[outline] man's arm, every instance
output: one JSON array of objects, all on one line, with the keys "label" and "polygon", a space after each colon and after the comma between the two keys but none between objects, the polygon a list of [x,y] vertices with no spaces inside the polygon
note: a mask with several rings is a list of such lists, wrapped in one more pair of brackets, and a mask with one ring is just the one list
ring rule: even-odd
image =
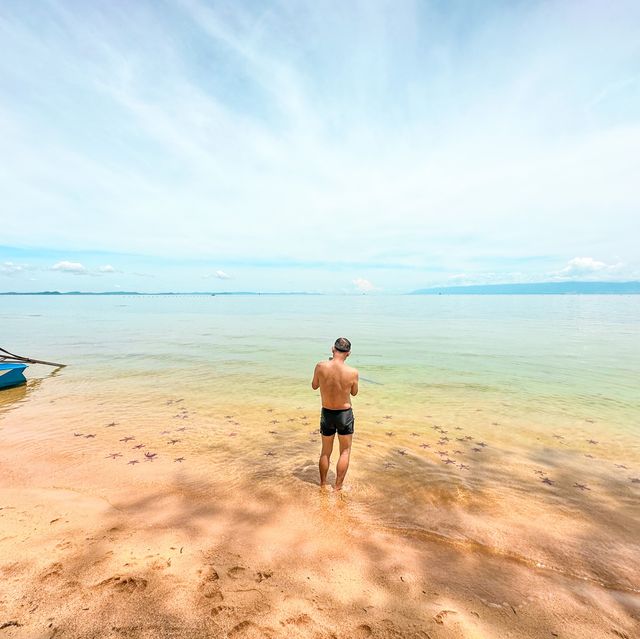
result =
[{"label": "man's arm", "polygon": [[358,393],[358,387],[359,375],[357,369],[355,372],[355,378],[352,384],[350,392],[352,396],[356,396]]},{"label": "man's arm", "polygon": [[319,364],[317,364],[315,368],[311,385],[313,390],[317,390],[319,387],[319,375],[318,377]]}]

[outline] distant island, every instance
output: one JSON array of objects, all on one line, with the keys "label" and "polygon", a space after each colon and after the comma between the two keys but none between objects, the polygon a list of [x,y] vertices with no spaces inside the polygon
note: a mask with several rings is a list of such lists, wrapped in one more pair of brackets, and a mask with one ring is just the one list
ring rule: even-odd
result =
[{"label": "distant island", "polygon": [[548,295],[585,295],[602,294],[617,295],[640,294],[640,282],[636,281],[626,282],[564,281],[562,282],[520,283],[508,284],[473,285],[463,286],[438,287],[416,290],[409,294],[416,295]]},{"label": "distant island", "polygon": [[263,295],[271,296],[288,295],[320,295],[320,293],[298,292],[259,292],[245,291],[223,292],[154,292],[150,293],[131,291],[88,292],[72,291],[67,292],[53,291],[25,292],[19,292],[11,291],[9,292],[0,292],[0,295],[9,296],[219,296],[242,295],[256,296]]}]

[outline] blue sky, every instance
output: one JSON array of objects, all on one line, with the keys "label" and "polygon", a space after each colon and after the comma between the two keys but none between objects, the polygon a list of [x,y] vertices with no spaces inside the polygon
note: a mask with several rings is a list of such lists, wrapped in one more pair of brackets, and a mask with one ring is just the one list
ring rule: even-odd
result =
[{"label": "blue sky", "polygon": [[0,290],[238,290],[396,293],[432,285],[578,279],[640,279],[640,195],[640,2],[599,2],[205,2],[201,0],[26,3],[10,0],[0,5]]}]

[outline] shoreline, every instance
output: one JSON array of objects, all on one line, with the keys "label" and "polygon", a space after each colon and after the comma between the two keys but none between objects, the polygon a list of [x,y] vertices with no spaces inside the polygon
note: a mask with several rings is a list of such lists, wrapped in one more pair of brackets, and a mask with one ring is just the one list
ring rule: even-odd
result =
[{"label": "shoreline", "polygon": [[[9,438],[0,455],[1,466],[10,470],[0,479],[0,520],[4,533],[0,541],[0,596],[4,636],[17,639],[113,637],[350,638],[354,637],[435,639],[515,636],[525,638],[556,636],[571,639],[605,636],[632,637],[640,623],[640,594],[608,590],[596,584],[532,566],[505,556],[426,535],[369,522],[352,496],[322,492],[314,483],[314,464],[283,482],[259,482],[260,468],[245,482],[227,482],[225,476],[204,476],[201,469],[147,464],[149,477],[115,482],[111,466],[97,465],[89,483],[82,466],[68,466],[83,453],[70,452],[48,436],[46,457],[24,440]],[[18,428],[19,410],[2,416],[3,434]]]}]

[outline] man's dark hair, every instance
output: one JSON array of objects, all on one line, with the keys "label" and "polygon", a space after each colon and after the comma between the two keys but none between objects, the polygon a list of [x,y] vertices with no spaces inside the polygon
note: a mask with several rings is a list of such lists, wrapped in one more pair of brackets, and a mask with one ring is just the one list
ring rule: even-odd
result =
[{"label": "man's dark hair", "polygon": [[351,344],[349,340],[343,337],[339,337],[334,344],[335,349],[341,352],[350,352],[351,348]]}]

